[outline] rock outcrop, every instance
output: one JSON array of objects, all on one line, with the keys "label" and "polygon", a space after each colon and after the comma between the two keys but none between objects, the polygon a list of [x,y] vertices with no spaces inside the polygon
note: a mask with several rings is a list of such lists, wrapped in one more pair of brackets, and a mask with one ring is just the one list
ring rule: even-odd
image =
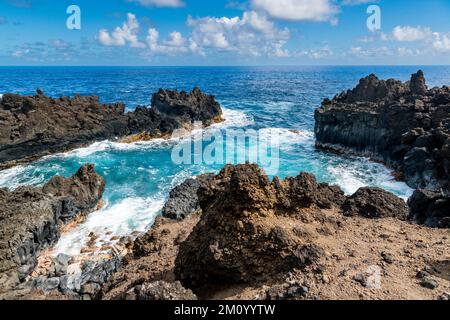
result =
[{"label": "rock outcrop", "polygon": [[[290,226],[285,222],[305,208],[331,207],[331,203],[324,203],[323,186],[318,185],[313,176],[303,174],[298,177],[282,181],[278,179],[271,182],[257,165],[244,165],[232,166],[228,165],[221,172],[198,191],[202,212],[201,220],[185,242],[180,245],[180,249],[175,265],[175,275],[186,288],[197,289],[202,287],[235,283],[246,283],[267,278],[297,268],[305,267],[318,262],[323,255],[323,249],[297,234],[294,225]],[[331,196],[327,199],[339,198],[343,195],[340,190],[327,189]]]},{"label": "rock outcrop", "polygon": [[134,141],[140,139],[148,139],[170,135],[176,129],[184,128],[191,129],[195,121],[202,122],[205,127],[221,120],[222,112],[220,106],[215,100],[213,96],[205,95],[196,87],[191,93],[161,90],[152,97],[152,108],[139,107],[133,112],[125,113],[125,105],[121,103],[107,104],[101,104],[98,97],[94,96],[83,97],[78,95],[73,98],[63,97],[56,99],[45,96],[39,89],[35,96],[24,96],[13,94],[4,94],[0,101],[0,168],[14,165],[20,162],[30,161],[49,154],[66,151],[98,141],[128,137],[125,141]]},{"label": "rock outcrop", "polygon": [[391,79],[386,81],[378,79],[375,75],[371,75],[361,80],[356,88],[343,93],[330,100],[326,99],[315,113],[317,147],[338,152],[351,152],[361,155],[369,156],[376,160],[382,161],[396,170],[400,176],[410,187],[438,191],[442,190],[448,195],[450,175],[450,87],[427,89],[423,72],[419,71],[406,83]]},{"label": "rock outcrop", "polygon": [[59,239],[60,233],[59,227],[95,209],[104,191],[105,183],[102,177],[95,172],[93,165],[85,165],[72,178],[55,177],[41,188],[21,187],[13,191],[5,189],[0,189],[0,206],[2,210],[0,214],[0,289],[15,285],[26,278],[36,265],[39,253],[53,244]]}]

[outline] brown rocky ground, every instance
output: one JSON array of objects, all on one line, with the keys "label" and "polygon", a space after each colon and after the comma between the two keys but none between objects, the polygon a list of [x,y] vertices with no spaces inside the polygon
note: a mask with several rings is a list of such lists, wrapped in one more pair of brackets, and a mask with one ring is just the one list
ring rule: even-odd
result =
[{"label": "brown rocky ground", "polygon": [[[330,205],[322,203],[325,185],[318,185],[310,175],[304,175],[283,181],[270,181],[256,166],[228,166],[205,187],[200,187],[199,194],[202,213],[189,215],[184,220],[176,221],[160,217],[149,232],[135,241],[133,253],[126,257],[122,271],[115,274],[102,290],[102,299],[193,299],[192,291],[201,299],[381,299],[429,300],[446,299],[450,290],[450,269],[449,230],[433,229],[402,220],[403,208],[399,207],[400,217],[392,217],[392,206],[383,206],[391,195],[379,195],[386,201],[374,201],[380,205],[371,219],[362,215],[345,216],[342,209],[344,205],[337,187],[325,197],[336,201]],[[170,296],[160,294],[174,287]],[[148,287],[152,288],[151,294],[142,294]],[[183,290],[178,280],[188,289]]]}]

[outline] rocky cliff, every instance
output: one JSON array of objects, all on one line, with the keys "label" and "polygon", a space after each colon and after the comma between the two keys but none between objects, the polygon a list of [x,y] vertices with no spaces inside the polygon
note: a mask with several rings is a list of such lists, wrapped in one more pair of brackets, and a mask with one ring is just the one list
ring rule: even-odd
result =
[{"label": "rocky cliff", "polygon": [[96,208],[103,194],[105,183],[102,177],[95,172],[93,164],[84,166],[71,178],[55,177],[41,188],[21,187],[13,191],[5,189],[0,189],[0,252],[0,291],[16,285],[27,277],[37,264],[37,259],[40,252],[52,245],[59,239],[61,226],[90,212]]},{"label": "rocky cliff", "polygon": [[[448,206],[450,167],[450,87],[427,89],[424,73],[420,71],[411,77],[410,81],[405,83],[395,80],[379,80],[374,74],[362,79],[355,89],[342,93],[331,100],[326,99],[315,113],[317,147],[338,152],[351,152],[380,160],[397,170],[399,177],[405,180],[410,187],[438,191]],[[414,213],[414,216],[426,215],[423,219],[429,226],[449,226],[448,213],[445,218],[433,208],[426,208],[426,212]],[[413,207],[411,211],[416,212],[418,208]],[[414,206],[417,202],[409,202]],[[441,207],[438,211],[445,210]]]},{"label": "rocky cliff", "polygon": [[0,101],[0,168],[10,166],[22,161],[28,161],[53,153],[62,152],[98,141],[128,137],[126,141],[168,136],[176,129],[183,128],[191,128],[194,122],[199,121],[205,126],[221,120],[222,112],[220,106],[213,97],[203,93],[196,87],[191,93],[163,90],[153,95],[151,108],[139,107],[133,112],[125,113],[125,107],[123,103],[101,104],[96,96],[83,97],[78,95],[73,98],[63,97],[56,99],[45,96],[42,91],[38,90],[36,96],[22,96],[14,94],[4,94]]}]

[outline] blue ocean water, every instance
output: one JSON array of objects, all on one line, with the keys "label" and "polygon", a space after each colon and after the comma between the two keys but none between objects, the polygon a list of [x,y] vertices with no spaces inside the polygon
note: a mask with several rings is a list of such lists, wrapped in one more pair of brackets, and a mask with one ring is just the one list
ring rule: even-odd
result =
[{"label": "blue ocean water", "polygon": [[[254,129],[271,129],[280,136],[280,164],[277,175],[281,177],[294,176],[303,171],[315,174],[320,181],[337,184],[348,194],[363,186],[380,186],[406,199],[413,191],[402,183],[394,181],[389,169],[363,158],[338,156],[316,150],[314,146],[314,109],[318,107],[323,99],[355,86],[361,77],[374,73],[383,78],[393,77],[406,81],[419,67],[400,67],[44,67],[0,67],[0,94],[8,92],[24,94],[34,94],[36,88],[41,88],[48,95],[53,96],[81,94],[85,95],[96,94],[104,102],[125,101],[128,110],[132,110],[138,105],[149,105],[152,93],[161,88],[168,88],[189,91],[197,85],[204,91],[215,96],[224,108],[226,121],[215,128],[222,130],[229,128]],[[85,244],[87,235],[92,231],[100,236],[98,241],[106,241],[114,235],[122,236],[144,231],[149,228],[160,211],[172,188],[187,178],[200,173],[220,170],[223,165],[184,165],[174,164],[171,154],[176,141],[156,141],[131,144],[122,144],[106,141],[67,153],[51,156],[31,164],[17,167],[0,172],[0,187],[16,188],[21,185],[41,185],[57,174],[70,177],[83,163],[95,163],[97,171],[105,177],[107,184],[104,209],[90,215],[87,221],[62,237],[57,247],[57,251],[76,255]],[[450,67],[423,67],[430,86],[450,85]]]}]

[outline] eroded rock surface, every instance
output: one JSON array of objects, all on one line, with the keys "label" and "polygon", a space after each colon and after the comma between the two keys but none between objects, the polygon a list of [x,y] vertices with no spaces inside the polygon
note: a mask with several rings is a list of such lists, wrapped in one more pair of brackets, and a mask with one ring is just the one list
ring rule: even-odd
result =
[{"label": "eroded rock surface", "polygon": [[162,210],[163,216],[172,219],[178,219],[180,220],[185,218],[189,215],[201,210],[197,193],[200,187],[206,184],[208,180],[212,178],[212,175],[208,174],[203,175],[199,175],[194,179],[188,179],[178,186],[173,189],[170,193],[168,201],[165,204]]}]

